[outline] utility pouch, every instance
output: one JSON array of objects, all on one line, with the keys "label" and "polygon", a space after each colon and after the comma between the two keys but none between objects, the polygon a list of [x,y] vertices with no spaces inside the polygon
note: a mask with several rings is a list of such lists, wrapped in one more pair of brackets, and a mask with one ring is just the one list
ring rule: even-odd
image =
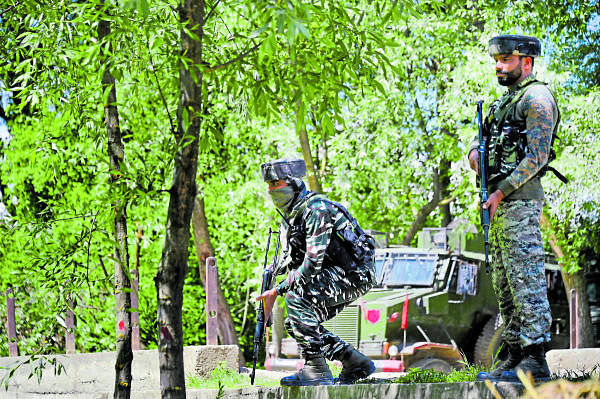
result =
[{"label": "utility pouch", "polygon": [[288,244],[291,249],[290,254],[292,261],[292,267],[297,267],[303,262],[305,254],[304,250],[306,247],[306,236],[305,229],[303,224],[294,224],[289,227],[288,240]]},{"label": "utility pouch", "polygon": [[[363,231],[356,220],[341,204],[322,197],[314,199],[322,200],[331,204],[345,215],[349,223],[344,229],[333,231],[327,248],[325,254],[325,261],[330,264],[340,266],[346,271],[356,271],[360,265],[364,263],[367,259],[372,259],[374,255],[375,242],[373,237]],[[288,242],[291,248],[292,267],[298,267],[303,261],[305,255],[306,241],[306,227],[305,214],[301,214],[293,223],[289,228],[288,235]]]},{"label": "utility pouch", "polygon": [[345,209],[340,208],[350,222],[352,226],[348,226],[344,229],[335,233],[327,249],[327,252],[335,262],[341,266],[347,271],[354,271],[369,258],[372,258],[374,254],[375,242],[373,237],[363,231],[360,227],[357,222]]},{"label": "utility pouch", "polygon": [[518,127],[512,126],[504,126],[499,137],[497,146],[499,151],[496,151],[498,162],[498,172],[503,175],[508,175],[514,171],[525,156],[526,140],[526,131],[522,131]]},{"label": "utility pouch", "polygon": [[351,250],[348,249],[349,245],[337,232],[332,235],[328,246],[326,250],[326,257],[332,264],[340,266],[346,271],[356,270],[358,266],[357,260]]}]

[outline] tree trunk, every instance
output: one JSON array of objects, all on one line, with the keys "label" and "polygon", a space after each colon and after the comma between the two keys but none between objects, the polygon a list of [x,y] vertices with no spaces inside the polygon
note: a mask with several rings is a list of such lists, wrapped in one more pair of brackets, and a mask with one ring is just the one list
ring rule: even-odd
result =
[{"label": "tree trunk", "polygon": [[[116,350],[114,398],[129,398],[131,387],[131,365],[133,358],[131,343],[131,282],[129,278],[129,258],[127,240],[127,204],[120,199],[116,199],[112,206],[114,217],[114,237],[118,245],[114,247],[115,267],[114,272],[115,276],[116,328]],[[110,160],[111,174],[111,185],[116,193],[122,193],[124,186],[120,181],[121,176],[120,167],[124,157],[124,147],[121,137],[118,110],[116,106],[116,97],[115,80],[110,71],[110,60],[112,53],[112,47],[109,43],[108,52],[104,53],[105,46],[102,46],[103,62],[106,66],[103,73],[102,82],[102,94],[109,87],[109,93],[106,104],[104,104],[104,119],[108,136],[108,155]],[[100,20],[98,27],[98,35],[100,44],[111,33],[110,21]]]},{"label": "tree trunk", "polygon": [[[204,199],[199,196],[196,196],[192,217],[193,234],[196,253],[199,261],[200,268],[199,273],[203,286],[206,286],[205,264],[208,257],[214,256],[214,251],[210,239],[204,205]],[[228,345],[238,345],[239,341],[235,331],[234,325],[230,310],[218,280],[217,285],[218,315],[218,337],[221,344]],[[246,363],[242,355],[241,363]]]},{"label": "tree trunk", "polygon": [[[446,159],[442,159],[440,163],[440,198],[448,198],[450,195],[449,187],[450,183],[451,162]],[[444,204],[440,204],[440,209],[442,214],[442,218],[441,227],[446,227],[452,220],[452,215],[450,209],[450,201]]]},{"label": "tree trunk", "polygon": [[307,178],[310,190],[311,190],[317,193],[322,193],[322,187],[319,178],[319,171],[313,160],[311,152],[309,138],[306,129],[302,129],[298,119],[298,112],[300,108],[301,100],[299,99],[297,103],[296,122],[295,126],[297,135],[298,135],[302,150],[304,160],[305,160],[307,171]]},{"label": "tree trunk", "polygon": [[[190,224],[196,193],[196,177],[198,157],[198,142],[202,111],[202,75],[198,68],[202,63],[202,47],[205,6],[204,0],[184,0],[178,7],[180,23],[185,25],[186,29],[181,30],[181,40],[180,55],[192,61],[179,64],[179,102],[177,112],[177,127],[173,133],[179,146],[174,162],[173,182],[169,191],[170,195],[166,226],[165,241],[160,264],[155,279],[157,294],[157,313],[159,333],[159,356],[161,397],[166,398],[186,398],[183,353],[182,314],[183,287],[188,268],[188,247],[190,236]],[[188,28],[192,36],[187,34]]]},{"label": "tree trunk", "polygon": [[564,253],[560,247],[554,233],[550,222],[546,216],[542,213],[540,220],[540,227],[548,234],[550,245],[561,267],[561,274],[565,288],[567,299],[571,305],[571,297],[569,293],[572,288],[576,290],[578,299],[577,314],[579,321],[579,338],[578,347],[594,347],[595,343],[594,338],[589,303],[589,299],[587,293],[587,281],[583,269],[573,273],[568,273],[564,271]]},{"label": "tree trunk", "polygon": [[437,169],[434,169],[433,174],[433,180],[434,192],[431,200],[422,207],[421,207],[416,216],[408,231],[405,235],[401,243],[403,245],[409,245],[415,236],[417,232],[421,229],[430,213],[433,212],[440,202],[440,182],[439,175]]}]

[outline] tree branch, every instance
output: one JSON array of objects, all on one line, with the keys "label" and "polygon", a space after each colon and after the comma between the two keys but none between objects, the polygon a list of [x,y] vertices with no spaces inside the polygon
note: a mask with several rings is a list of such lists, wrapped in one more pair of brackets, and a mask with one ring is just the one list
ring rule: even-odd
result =
[{"label": "tree branch", "polygon": [[16,2],[16,3],[12,5],[12,6],[1,12],[0,13],[0,19],[5,20],[4,15],[8,12],[9,12],[13,9],[20,5],[20,2]]},{"label": "tree branch", "polygon": [[418,122],[419,126],[426,136],[428,133],[426,129],[426,124],[423,117],[423,112],[420,106],[416,97],[415,95],[415,101],[414,99],[416,113],[417,119],[418,117]]},{"label": "tree branch", "polygon": [[447,136],[452,138],[456,138],[457,136],[457,134],[449,131],[447,128],[441,128],[440,132]]},{"label": "tree branch", "polygon": [[207,15],[202,23],[203,26],[207,24],[206,23],[210,18],[215,10],[219,4],[221,0],[217,0],[213,7],[212,8]]},{"label": "tree branch", "polygon": [[153,74],[155,78],[158,90],[164,107],[167,113],[169,120],[172,132],[176,132],[176,127],[173,120],[172,116],[168,108],[167,102],[157,76],[155,67],[151,53],[148,36],[146,36],[146,43],[147,45],[149,58]]},{"label": "tree branch", "polygon": [[89,232],[87,247],[87,251],[86,272],[86,280],[88,287],[90,297],[92,297],[91,292],[91,288],[89,280],[89,268],[90,250],[91,244],[92,234],[95,229],[94,228],[97,214],[98,216],[99,210],[94,216],[90,227]]},{"label": "tree branch", "polygon": [[[105,279],[102,279],[102,283],[103,282],[108,293],[113,293],[114,291],[114,287],[106,268],[101,255],[99,253],[98,255],[98,259],[105,276]],[[110,287],[109,285],[110,282]]]},{"label": "tree branch", "polygon": [[410,243],[418,231],[422,226],[425,222],[428,216],[440,203],[440,183],[438,168],[434,168],[433,173],[433,181],[434,191],[432,199],[427,203],[420,208],[415,218],[408,231],[404,237],[401,244],[404,245],[410,245]]},{"label": "tree branch", "polygon": [[0,105],[0,118],[2,118],[6,123],[8,126],[8,116],[5,111],[4,109],[5,108]]},{"label": "tree branch", "polygon": [[262,42],[257,44],[247,51],[241,54],[235,58],[222,64],[221,64],[204,69],[203,72],[213,72],[224,68],[241,60],[255,51],[259,48],[262,43]]}]

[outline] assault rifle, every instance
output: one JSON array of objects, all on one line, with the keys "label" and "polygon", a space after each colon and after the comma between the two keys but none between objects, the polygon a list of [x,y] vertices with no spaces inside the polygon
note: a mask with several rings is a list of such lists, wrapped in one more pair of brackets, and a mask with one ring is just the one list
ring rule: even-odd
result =
[{"label": "assault rifle", "polygon": [[486,145],[483,132],[482,117],[482,101],[477,102],[477,116],[479,132],[478,161],[478,171],[479,169],[478,179],[480,191],[480,201],[479,205],[480,209],[480,215],[481,223],[484,234],[485,256],[485,263],[486,273],[489,273],[489,239],[490,217],[490,209],[484,209],[483,205],[488,202],[487,173]]},{"label": "assault rifle", "polygon": [[[261,290],[261,294],[269,290],[271,286],[273,278],[273,269],[277,262],[280,243],[280,231],[274,232],[269,227],[269,233],[268,237],[263,268],[263,272]],[[269,315],[265,315],[264,308],[264,303],[262,300],[259,304],[259,309],[257,315],[257,320],[253,344],[254,342],[253,357],[253,368],[250,377],[252,386],[254,383],[255,375],[259,349],[264,338],[265,327],[269,325],[270,320]],[[271,237],[273,233],[277,233],[277,237],[275,254],[271,265],[267,264]]]}]

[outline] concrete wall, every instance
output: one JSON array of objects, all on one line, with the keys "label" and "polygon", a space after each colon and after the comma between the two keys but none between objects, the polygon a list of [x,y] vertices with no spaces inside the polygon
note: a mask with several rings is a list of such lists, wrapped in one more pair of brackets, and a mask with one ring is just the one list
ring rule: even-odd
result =
[{"label": "concrete wall", "polygon": [[[349,386],[337,386],[295,387],[288,388],[276,387],[258,387],[230,390],[225,390],[220,398],[217,390],[186,390],[187,399],[323,399],[393,399],[397,398],[410,399],[494,399],[493,395],[482,382],[471,382],[469,383],[410,384],[360,384]],[[16,392],[0,393],[0,397],[19,399],[89,399],[107,399],[112,398],[112,392],[104,392],[79,394],[75,393],[38,393]],[[497,382],[496,387],[503,398],[518,398],[523,392],[523,386]],[[150,390],[144,391],[134,390],[131,395],[131,399],[161,399],[160,390]]]},{"label": "concrete wall", "polygon": [[[255,388],[235,390],[226,390],[221,398],[228,399],[246,398],[251,399],[257,398],[266,399],[393,399],[397,398],[408,399],[494,399],[493,395],[483,382],[463,383],[413,384],[359,384],[347,386],[333,386],[274,388]],[[523,392],[523,386],[505,383],[494,384],[503,398],[518,398]],[[186,392],[189,399],[217,399],[217,390],[193,390]]]},{"label": "concrete wall", "polygon": [[569,376],[582,375],[585,373],[591,373],[600,378],[600,348],[579,348],[577,349],[572,349],[552,350],[546,353],[546,357],[551,373],[560,376]]},{"label": "concrete wall", "polygon": [[[9,381],[8,390],[0,386],[0,398],[53,397],[53,395],[70,394],[70,397],[97,398],[112,397],[115,381],[115,352],[102,352],[98,353],[83,353],[67,355],[50,355],[45,357],[64,367],[60,375],[55,375],[55,367],[47,363],[41,371],[41,379],[38,384],[34,369],[40,367],[40,360],[29,363],[29,357],[25,356],[0,358],[0,380],[4,377],[16,366],[21,364]],[[192,346],[184,347],[184,361],[185,373],[205,376],[220,363],[224,362],[227,368],[239,371],[239,350],[237,346],[228,346]],[[132,370],[132,392],[160,391],[158,350],[134,351]],[[33,378],[28,377],[33,373]]]}]

